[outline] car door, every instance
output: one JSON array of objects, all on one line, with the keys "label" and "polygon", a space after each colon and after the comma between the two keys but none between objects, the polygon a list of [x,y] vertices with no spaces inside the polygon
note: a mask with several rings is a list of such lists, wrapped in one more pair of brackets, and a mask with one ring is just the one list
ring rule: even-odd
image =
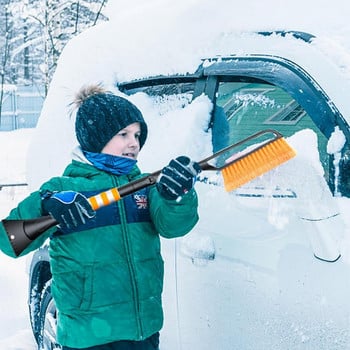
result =
[{"label": "car door", "polygon": [[220,182],[209,176],[196,184],[200,202],[200,221],[193,231],[185,237],[176,240],[175,262],[180,349],[301,349],[305,346],[310,349],[342,349],[348,340],[347,323],[350,315],[348,266],[339,260],[338,242],[344,228],[333,194],[337,190],[334,179],[333,156],[327,153],[327,141],[338,126],[348,138],[348,131],[337,109],[307,73],[297,69],[295,64],[272,58],[237,58],[214,61],[205,68],[206,84],[205,90],[215,103],[212,122],[213,144],[236,142],[257,131],[270,128],[278,130],[296,147],[299,154],[293,161],[230,193],[224,193]]}]

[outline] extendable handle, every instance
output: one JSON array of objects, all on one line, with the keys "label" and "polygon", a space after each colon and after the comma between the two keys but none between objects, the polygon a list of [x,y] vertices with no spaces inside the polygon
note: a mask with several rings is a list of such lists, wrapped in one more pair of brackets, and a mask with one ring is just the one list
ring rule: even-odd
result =
[{"label": "extendable handle", "polygon": [[139,191],[139,190],[152,185],[155,184],[161,172],[160,170],[159,170],[137,180],[133,181],[118,188],[113,188],[88,198],[88,200],[93,209],[96,210],[100,208],[111,204],[132,193]]}]

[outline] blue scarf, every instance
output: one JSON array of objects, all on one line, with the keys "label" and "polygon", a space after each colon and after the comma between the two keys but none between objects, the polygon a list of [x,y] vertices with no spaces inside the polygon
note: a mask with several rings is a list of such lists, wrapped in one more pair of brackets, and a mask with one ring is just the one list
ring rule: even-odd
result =
[{"label": "blue scarf", "polygon": [[98,169],[117,175],[129,174],[135,165],[137,161],[133,159],[125,157],[117,156],[101,153],[96,153],[85,151],[83,152],[86,158]]}]

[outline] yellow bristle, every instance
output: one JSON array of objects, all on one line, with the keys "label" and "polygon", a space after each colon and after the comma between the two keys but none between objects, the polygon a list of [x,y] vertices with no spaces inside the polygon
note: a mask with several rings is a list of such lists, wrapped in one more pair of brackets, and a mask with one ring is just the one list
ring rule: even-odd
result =
[{"label": "yellow bristle", "polygon": [[281,137],[256,150],[255,150],[223,169],[222,168],[222,173],[224,181],[225,190],[228,192],[233,190],[276,167],[292,158],[296,155],[295,151],[291,148],[285,140]]}]

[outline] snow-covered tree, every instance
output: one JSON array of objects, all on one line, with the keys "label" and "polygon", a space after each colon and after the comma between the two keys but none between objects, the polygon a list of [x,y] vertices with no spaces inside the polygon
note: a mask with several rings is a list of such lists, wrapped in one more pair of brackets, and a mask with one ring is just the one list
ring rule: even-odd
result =
[{"label": "snow-covered tree", "polygon": [[[1,53],[0,60],[0,115],[1,117],[2,107],[4,96],[6,80],[7,73],[9,72],[8,66],[10,61],[10,44],[12,33],[12,29],[13,25],[9,11],[10,0],[1,0],[0,4],[3,10],[0,15],[0,21],[1,25],[0,30],[0,45],[2,49],[0,52]],[[1,118],[0,121],[1,124]]]},{"label": "snow-covered tree", "polygon": [[1,36],[0,43],[0,48],[2,55],[0,64],[2,71],[1,79],[5,82],[44,85],[47,89],[63,48],[69,39],[87,28],[107,19],[102,13],[107,0],[8,0],[0,0],[0,32]]}]

